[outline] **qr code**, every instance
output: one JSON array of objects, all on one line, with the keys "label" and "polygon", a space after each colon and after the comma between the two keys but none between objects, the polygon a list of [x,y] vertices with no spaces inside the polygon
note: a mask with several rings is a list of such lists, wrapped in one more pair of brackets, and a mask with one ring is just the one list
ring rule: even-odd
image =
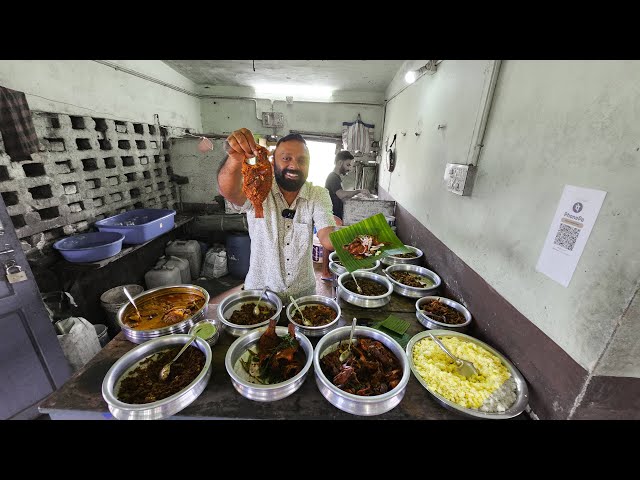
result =
[{"label": "qr code", "polygon": [[554,240],[554,244],[565,248],[568,250],[572,251],[575,245],[577,239],[580,233],[580,229],[569,226],[563,223],[561,223],[558,231]]}]

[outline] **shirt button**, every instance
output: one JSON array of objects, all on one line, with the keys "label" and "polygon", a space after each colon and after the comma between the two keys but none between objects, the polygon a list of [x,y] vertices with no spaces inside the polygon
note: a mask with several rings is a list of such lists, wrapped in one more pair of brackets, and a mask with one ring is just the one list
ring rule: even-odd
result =
[{"label": "shirt button", "polygon": [[288,246],[289,246],[289,243],[285,244]]},{"label": "shirt button", "polygon": [[288,277],[290,274],[291,273],[287,273]]}]

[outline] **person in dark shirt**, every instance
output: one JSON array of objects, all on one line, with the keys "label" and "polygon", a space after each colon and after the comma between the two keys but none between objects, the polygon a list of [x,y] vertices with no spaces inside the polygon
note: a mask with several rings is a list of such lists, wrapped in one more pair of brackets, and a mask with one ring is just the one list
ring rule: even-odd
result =
[{"label": "person in dark shirt", "polygon": [[[353,155],[348,151],[344,150],[337,153],[335,157],[335,168],[328,176],[325,183],[325,187],[329,192],[333,207],[333,213],[337,226],[343,226],[342,217],[343,219],[344,200],[352,197],[360,193],[369,193],[369,189],[345,190],[343,189],[341,177],[346,175],[353,170]],[[328,281],[332,280],[332,275],[328,267],[329,263],[328,253],[323,255],[323,265],[321,278]]]}]

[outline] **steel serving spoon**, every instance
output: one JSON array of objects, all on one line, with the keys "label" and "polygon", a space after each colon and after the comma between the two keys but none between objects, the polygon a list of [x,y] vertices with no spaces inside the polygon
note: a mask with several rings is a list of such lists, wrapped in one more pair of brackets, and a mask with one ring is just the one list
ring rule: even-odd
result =
[{"label": "steel serving spoon", "polygon": [[128,299],[133,306],[137,313],[139,318],[142,319],[142,317],[139,310],[134,301],[133,298],[125,287],[123,287],[123,290]]},{"label": "steel serving spoon", "polygon": [[170,367],[191,344],[197,337],[197,329],[193,334],[191,340],[187,342],[175,357],[169,362],[163,366],[159,374],[159,378],[163,381],[167,379],[169,375],[170,371]]},{"label": "steel serving spoon", "polygon": [[307,326],[312,326],[312,322],[304,317],[304,316],[301,309],[300,309],[295,300],[291,295],[290,298],[290,299],[293,304],[300,314],[302,319],[302,323]]},{"label": "steel serving spoon", "polygon": [[479,374],[472,362],[465,360],[459,358],[453,355],[444,345],[441,341],[434,336],[431,332],[427,332],[432,339],[455,363],[459,374],[467,378]]},{"label": "steel serving spoon", "polygon": [[353,272],[350,272],[355,284],[357,288],[358,293],[360,294],[364,293],[363,292],[361,288],[358,284],[355,275],[354,276]]},{"label": "steel serving spoon", "polygon": [[259,309],[259,305],[261,300],[265,293],[267,289],[266,285],[263,289],[258,301],[254,307],[253,312],[254,315],[258,316],[260,312]]},{"label": "steel serving spoon", "polygon": [[349,343],[347,349],[348,350],[346,350],[340,354],[339,358],[340,362],[343,362],[347,360],[351,355],[351,346],[355,329],[357,321],[357,317],[354,317],[352,323],[352,327],[350,333]]}]

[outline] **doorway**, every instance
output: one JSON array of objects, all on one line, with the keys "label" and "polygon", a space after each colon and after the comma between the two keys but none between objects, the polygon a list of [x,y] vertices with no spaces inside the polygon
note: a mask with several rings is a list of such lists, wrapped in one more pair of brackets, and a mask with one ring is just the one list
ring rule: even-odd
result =
[{"label": "doorway", "polygon": [[306,140],[310,155],[311,160],[310,164],[309,173],[307,180],[314,185],[324,187],[326,179],[329,174],[335,168],[335,156],[338,150],[338,146],[335,141]]}]

